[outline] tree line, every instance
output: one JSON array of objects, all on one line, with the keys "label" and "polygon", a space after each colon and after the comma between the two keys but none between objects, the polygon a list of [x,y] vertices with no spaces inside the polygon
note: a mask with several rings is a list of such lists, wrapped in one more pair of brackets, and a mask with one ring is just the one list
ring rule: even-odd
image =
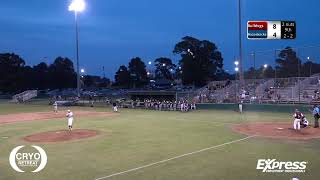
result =
[{"label": "tree line", "polygon": [[[115,74],[114,81],[112,85],[116,87],[127,88],[143,87],[150,84],[150,80],[153,82],[167,82],[171,84],[175,84],[192,85],[200,87],[210,81],[227,80],[231,80],[237,77],[235,73],[229,73],[223,69],[224,61],[222,54],[214,43],[207,40],[200,40],[193,37],[187,36],[182,38],[180,42],[176,43],[172,52],[180,57],[179,61],[176,65],[170,58],[164,57],[157,58],[152,62],[147,63],[139,57],[132,58],[127,65],[121,65]],[[0,55],[0,92],[16,92],[31,89],[51,89],[76,88],[76,74],[72,60],[66,57],[57,57],[51,65],[43,62],[33,66],[28,66],[24,60],[19,55],[12,53],[4,53]],[[302,62],[297,55],[297,54],[290,46],[280,51],[275,61],[276,65],[267,67],[249,68],[244,73],[245,79],[264,78],[282,78],[302,76],[306,77],[320,72],[320,64],[310,61]],[[97,76],[85,75],[81,77],[82,88],[87,87],[109,87],[111,83],[110,79]]]},{"label": "tree line", "polygon": [[166,80],[173,83],[180,81],[181,84],[188,85],[202,86],[211,80],[217,80],[232,79],[234,76],[223,71],[223,59],[222,54],[214,43],[207,40],[200,40],[190,36],[186,36],[174,46],[173,52],[175,55],[179,55],[181,59],[179,60],[178,64],[174,64],[170,58],[162,57],[155,59],[151,67],[146,67],[151,64],[146,65],[142,59],[138,57],[132,59],[127,66],[121,65],[115,75],[115,85],[123,87],[136,87],[145,85],[151,80],[157,81]]},{"label": "tree line", "polygon": [[255,69],[254,67],[250,67],[249,69],[244,72],[244,77],[247,79],[252,79],[256,78],[260,79],[265,78],[277,78],[300,77],[308,77],[314,74],[320,73],[320,64],[319,64],[314,61],[308,60],[304,62],[297,56],[297,52],[292,48],[291,47],[287,47],[280,51],[275,60],[276,64],[274,67],[268,65],[267,67],[262,66]]},{"label": "tree line", "polygon": [[[184,85],[194,85],[200,87],[206,84],[210,81],[229,80],[233,80],[237,78],[237,73],[229,73],[223,69],[223,59],[222,54],[214,43],[206,40],[201,40],[187,36],[174,46],[173,53],[180,56],[179,64],[174,64],[171,59],[165,57],[161,57],[154,60],[151,67],[146,66],[146,65],[142,59],[138,57],[131,60],[128,66],[121,65],[115,76],[115,85],[127,88],[145,85],[150,80],[154,80],[156,81],[165,79],[169,82],[177,83],[178,82]],[[251,67],[243,72],[245,79],[280,78],[297,77],[307,77],[320,72],[320,64],[309,60],[303,63],[294,50],[290,47],[286,47],[277,54],[277,58],[275,60],[276,65],[272,66],[268,65],[267,67],[263,66],[257,68]],[[141,68],[132,68],[138,66]]]},{"label": "tree line", "polygon": [[[41,62],[38,64],[31,67],[25,64],[27,63],[18,55],[13,53],[4,53],[0,55],[0,92],[17,92],[26,90],[31,89],[37,89],[41,90],[50,89],[54,89],[75,88],[77,75],[74,68],[73,62],[69,58],[63,57],[57,57],[52,64],[46,64],[45,62]],[[96,76],[92,76],[82,76],[81,82],[90,86],[100,86],[105,87],[109,86],[110,80]]]}]

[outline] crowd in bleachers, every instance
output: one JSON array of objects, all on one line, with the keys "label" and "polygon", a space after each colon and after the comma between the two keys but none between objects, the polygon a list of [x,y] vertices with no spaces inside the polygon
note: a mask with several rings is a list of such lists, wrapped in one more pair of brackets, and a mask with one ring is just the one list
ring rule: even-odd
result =
[{"label": "crowd in bleachers", "polygon": [[191,103],[185,100],[177,101],[164,100],[162,101],[154,99],[146,99],[142,101],[138,100],[132,100],[128,101],[118,102],[118,106],[124,108],[133,108],[131,109],[140,108],[152,110],[165,111],[176,111],[187,112],[191,110],[196,110],[196,106],[195,102],[193,102]]},{"label": "crowd in bleachers", "polygon": [[[226,80],[228,81],[214,82],[210,83],[205,87],[199,90],[197,94],[194,98],[195,101],[197,102],[206,103],[204,102],[209,102],[217,100],[217,92],[219,92],[219,90],[222,90],[229,86],[231,83],[231,81],[230,80]],[[229,94],[228,92],[224,92],[224,94]]]},{"label": "crowd in bleachers", "polygon": [[182,101],[161,101],[149,99],[145,100],[144,101],[144,108],[147,109],[163,111],[179,111],[186,112],[190,110],[196,110],[196,106],[195,102],[190,103],[187,101],[186,100]]},{"label": "crowd in bleachers", "polygon": [[315,90],[313,95],[312,98],[313,101],[320,101],[320,94],[319,90]]}]

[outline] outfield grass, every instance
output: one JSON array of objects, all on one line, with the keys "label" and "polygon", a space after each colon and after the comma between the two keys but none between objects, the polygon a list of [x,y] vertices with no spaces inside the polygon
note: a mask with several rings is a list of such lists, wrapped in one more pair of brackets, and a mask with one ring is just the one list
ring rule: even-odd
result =
[{"label": "outfield grass", "polygon": [[[231,123],[239,123],[265,121],[291,121],[291,113],[248,112],[241,116],[234,111],[214,110],[201,110],[189,113],[136,110],[122,110],[118,116],[108,117],[83,118],[75,116],[75,128],[82,128],[102,131],[100,135],[93,138],[70,142],[35,144],[44,148],[48,156],[48,163],[45,169],[39,173],[17,173],[9,166],[8,157],[10,152],[15,146],[31,144],[20,140],[24,136],[39,132],[64,129],[66,119],[43,121],[23,122],[14,124],[0,125],[0,180],[33,180],[37,179],[50,180],[86,180],[90,180],[135,168],[202,149],[223,144],[247,137],[240,134],[235,133],[230,130]],[[288,180],[293,177],[298,177],[302,180],[319,180],[318,170],[320,163],[319,155],[320,141],[316,140],[300,142],[293,142],[281,140],[271,140],[254,137],[242,141],[222,146],[169,161],[108,178],[114,180],[149,180],[153,179],[166,180],[212,180]],[[300,174],[292,174],[288,173],[276,174],[262,173],[256,169],[257,159],[273,158],[284,161],[308,161],[307,172]],[[22,112],[45,111],[53,110],[49,106],[31,105],[16,105],[0,104],[0,114],[6,114]],[[100,111],[110,111],[105,108],[80,108],[82,109]]]}]

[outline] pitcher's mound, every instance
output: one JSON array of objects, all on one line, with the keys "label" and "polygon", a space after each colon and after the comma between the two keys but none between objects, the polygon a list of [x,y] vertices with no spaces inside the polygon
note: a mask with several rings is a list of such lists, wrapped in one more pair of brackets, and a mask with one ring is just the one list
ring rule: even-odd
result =
[{"label": "pitcher's mound", "polygon": [[320,129],[311,127],[304,128],[299,131],[293,129],[292,124],[288,123],[246,123],[248,124],[233,125],[232,129],[237,132],[248,135],[255,135],[263,137],[273,138],[280,139],[303,140],[313,139],[318,138],[320,138]]},{"label": "pitcher's mound", "polygon": [[83,139],[96,136],[98,133],[97,131],[91,130],[79,129],[77,129],[72,131],[64,130],[52,131],[35,134],[27,136],[23,138],[25,141],[32,142],[59,142],[70,141],[79,139]]}]

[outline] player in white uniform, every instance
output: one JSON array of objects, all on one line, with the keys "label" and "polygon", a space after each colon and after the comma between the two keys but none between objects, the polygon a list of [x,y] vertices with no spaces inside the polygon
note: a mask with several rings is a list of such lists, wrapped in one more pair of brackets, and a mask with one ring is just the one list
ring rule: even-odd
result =
[{"label": "player in white uniform", "polygon": [[69,109],[68,112],[66,115],[66,117],[69,119],[67,119],[69,131],[72,131],[73,123],[74,117],[73,119],[73,114]]},{"label": "player in white uniform", "polygon": [[239,108],[239,111],[242,115],[243,111],[243,102],[242,101],[238,104]]},{"label": "player in white uniform", "polygon": [[114,112],[118,112],[118,107],[116,103],[114,101],[113,106],[113,110]]},{"label": "player in white uniform", "polygon": [[304,128],[305,128],[309,126],[309,121],[305,118],[307,117],[303,117],[303,119],[301,121],[300,125]]},{"label": "player in white uniform", "polygon": [[58,105],[56,101],[55,101],[53,105],[54,109],[54,112],[57,113],[58,113]]},{"label": "player in white uniform", "polygon": [[293,116],[294,120],[293,126],[295,130],[300,130],[301,126],[301,121],[303,120],[304,116],[297,108]]}]

